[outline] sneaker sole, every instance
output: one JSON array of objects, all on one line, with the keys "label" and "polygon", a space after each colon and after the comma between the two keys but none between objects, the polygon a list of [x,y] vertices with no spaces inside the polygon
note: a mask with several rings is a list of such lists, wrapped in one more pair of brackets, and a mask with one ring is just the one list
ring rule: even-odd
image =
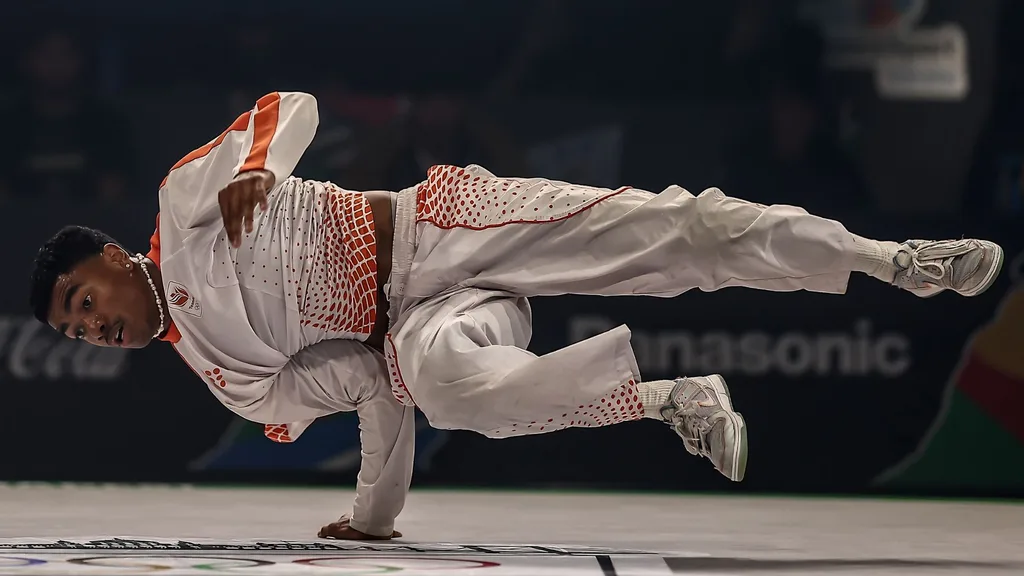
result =
[{"label": "sneaker sole", "polygon": [[706,377],[718,395],[722,405],[726,410],[726,414],[734,426],[737,434],[733,449],[731,474],[726,476],[738,483],[744,479],[748,453],[747,446],[747,431],[744,418],[734,410],[731,400],[731,395],[723,377],[717,374]]}]

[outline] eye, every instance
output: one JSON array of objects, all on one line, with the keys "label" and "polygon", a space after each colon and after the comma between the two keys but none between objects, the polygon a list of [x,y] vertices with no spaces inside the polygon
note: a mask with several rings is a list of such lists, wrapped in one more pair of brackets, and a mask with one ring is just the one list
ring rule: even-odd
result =
[{"label": "eye", "polygon": [[82,340],[84,337],[84,328],[78,327],[80,328],[76,329],[75,335],[75,339],[78,340]]},{"label": "eye", "polygon": [[87,310],[91,308],[92,300],[91,295],[87,295],[83,301],[83,307],[86,311]]}]

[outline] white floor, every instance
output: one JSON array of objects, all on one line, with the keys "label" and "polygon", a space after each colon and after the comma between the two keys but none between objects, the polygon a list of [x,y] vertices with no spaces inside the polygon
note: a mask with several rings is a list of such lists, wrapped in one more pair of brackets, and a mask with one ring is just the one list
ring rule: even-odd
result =
[{"label": "white floor", "polygon": [[[883,575],[940,574],[1024,574],[1024,505],[870,500],[752,498],[603,494],[427,491],[413,493],[396,527],[406,538],[392,543],[365,546],[327,541],[327,549],[308,548],[293,552],[245,551],[223,547],[237,541],[287,541],[316,543],[316,530],[346,510],[352,493],[338,490],[245,489],[224,488],[0,485],[0,575],[97,574],[345,574],[449,574],[489,576],[563,574],[597,575],[662,574],[860,574]],[[161,541],[176,549],[122,550],[94,542],[115,537]],[[203,551],[176,544],[180,540],[210,545]],[[28,543],[50,547],[27,550]]]}]

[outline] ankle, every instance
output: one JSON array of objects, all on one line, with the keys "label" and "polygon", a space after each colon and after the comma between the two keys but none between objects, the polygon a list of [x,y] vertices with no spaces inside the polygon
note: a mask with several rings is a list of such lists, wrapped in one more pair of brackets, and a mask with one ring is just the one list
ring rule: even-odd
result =
[{"label": "ankle", "polygon": [[861,272],[888,283],[892,283],[899,269],[894,260],[899,250],[899,244],[895,242],[873,240],[853,234],[854,241],[855,257],[853,267],[854,271]]},{"label": "ankle", "polygon": [[637,384],[637,392],[644,409],[644,417],[661,421],[665,420],[661,411],[669,402],[672,391],[676,383],[669,380],[658,380],[649,382],[641,382]]}]

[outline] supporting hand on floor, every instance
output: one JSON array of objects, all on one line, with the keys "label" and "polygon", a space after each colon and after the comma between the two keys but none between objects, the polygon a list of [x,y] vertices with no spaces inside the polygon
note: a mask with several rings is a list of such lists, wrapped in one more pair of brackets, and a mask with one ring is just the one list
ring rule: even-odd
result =
[{"label": "supporting hand on floor", "polygon": [[379,536],[367,534],[353,528],[349,524],[349,518],[342,518],[341,520],[327,525],[321,528],[317,537],[324,538],[347,540],[389,540],[393,538],[401,538],[402,534],[396,530],[389,536]]}]

